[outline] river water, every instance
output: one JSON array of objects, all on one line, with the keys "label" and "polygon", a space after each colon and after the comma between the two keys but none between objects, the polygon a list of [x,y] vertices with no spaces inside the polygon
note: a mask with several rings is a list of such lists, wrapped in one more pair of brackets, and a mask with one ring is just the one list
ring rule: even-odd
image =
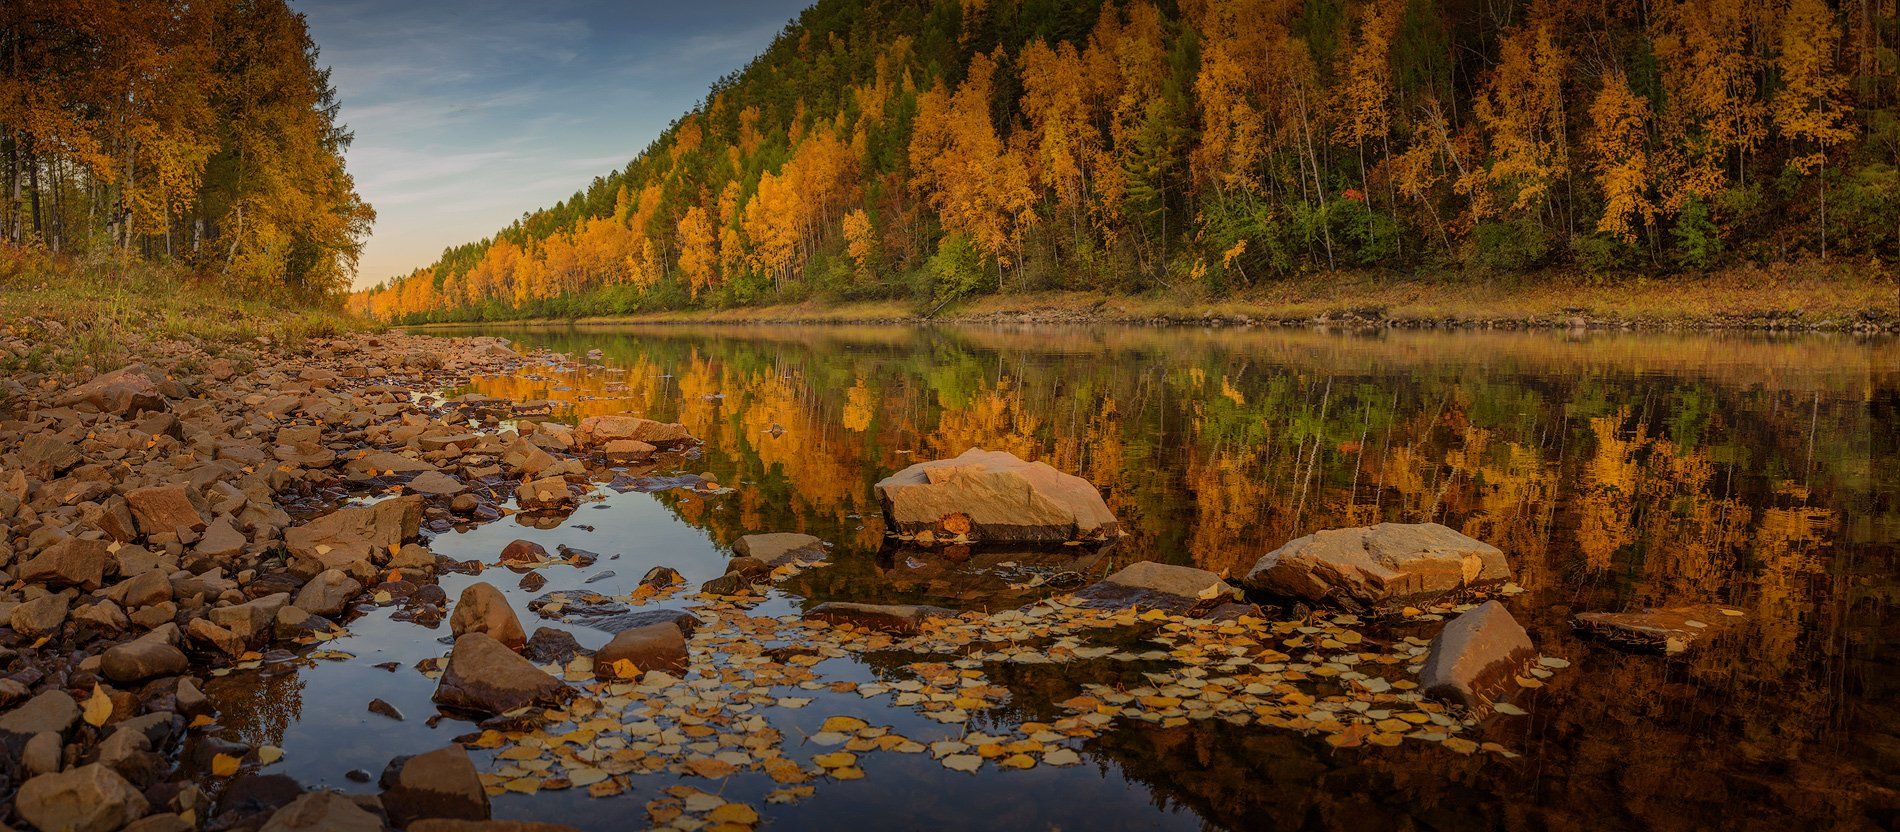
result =
[{"label": "river water", "polygon": [[[925,602],[969,610],[1020,605],[1017,558],[949,563],[884,547],[873,483],[903,466],[981,446],[1044,461],[1099,485],[1130,536],[1106,554],[1067,565],[1093,576],[1142,558],[1242,575],[1261,554],[1313,530],[1386,521],[1440,522],[1503,548],[1524,591],[1507,601],[1543,653],[1571,666],[1513,700],[1528,714],[1492,717],[1474,735],[1521,755],[1459,754],[1433,742],[1334,749],[1318,735],[1215,721],[1125,726],[1081,744],[1082,765],[959,774],[923,754],[874,754],[862,779],[822,783],[808,799],[780,806],[760,800],[772,781],[750,772],[719,781],[659,775],[633,777],[622,795],[592,799],[579,789],[496,796],[495,816],[555,820],[599,831],[641,825],[646,802],[681,781],[757,806],[770,829],[1280,829],[1892,828],[1900,817],[1900,671],[1893,646],[1900,621],[1900,344],[1852,337],[1545,333],[1378,333],[1130,328],[956,329],[789,327],[480,329],[575,357],[449,391],[558,402],[557,420],[621,412],[685,423],[705,445],[665,473],[712,474],[721,490],[612,491],[548,529],[511,518],[433,536],[437,554],[490,561],[514,538],[602,553],[594,566],[542,569],[549,589],[628,593],[651,565],[673,566],[695,584],[718,575],[741,534],[797,530],[830,542],[834,564],[785,581],[753,614],[788,614],[822,601]],[[379,608],[349,622],[350,635],[323,646],[350,659],[300,659],[214,680],[222,735],[286,750],[270,771],[348,791],[374,791],[344,775],[472,733],[471,723],[431,717],[433,683],[413,665],[446,652],[447,630],[398,621]],[[1708,602],[1730,605],[1746,615],[1734,632],[1678,658],[1633,652],[1583,638],[1569,624],[1574,613]],[[811,706],[764,713],[788,737],[813,732],[827,715],[852,714],[924,742],[961,734],[893,703],[819,690]],[[993,668],[1011,696],[971,724],[1002,733],[1075,693],[1075,679],[1062,667]],[[827,682],[899,679],[903,668],[860,655],[814,667]],[[537,625],[513,574],[490,568],[531,630]],[[365,711],[372,696],[397,706],[402,722]],[[476,577],[444,575],[450,598]],[[570,628],[591,649],[607,634]],[[477,751],[483,770],[504,764]]]}]

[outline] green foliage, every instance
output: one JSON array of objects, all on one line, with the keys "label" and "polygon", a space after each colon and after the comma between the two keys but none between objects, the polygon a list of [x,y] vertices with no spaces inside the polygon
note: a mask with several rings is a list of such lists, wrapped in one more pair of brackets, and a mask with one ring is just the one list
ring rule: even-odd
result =
[{"label": "green foliage", "polygon": [[1635,245],[1606,234],[1575,235],[1571,241],[1571,251],[1577,263],[1589,272],[1597,274],[1613,273],[1628,270],[1640,264],[1644,255],[1643,251]]},{"label": "green foliage", "polygon": [[1550,235],[1542,224],[1531,218],[1520,218],[1512,220],[1479,223],[1473,230],[1467,244],[1465,259],[1468,265],[1480,269],[1494,271],[1522,271],[1541,264],[1550,252]]},{"label": "green foliage", "polygon": [[1671,230],[1677,259],[1686,266],[1697,269],[1705,269],[1712,265],[1724,249],[1724,241],[1720,229],[1715,222],[1706,203],[1699,199],[1690,201],[1679,214]]},{"label": "green foliage", "polygon": [[1830,236],[1845,248],[1872,253],[1893,251],[1896,242],[1900,242],[1900,168],[1884,163],[1873,163],[1842,176],[1828,195],[1827,220],[1831,230]]},{"label": "green foliage", "polygon": [[927,267],[919,272],[922,282],[916,287],[914,294],[940,303],[969,296],[978,292],[991,280],[986,272],[984,259],[972,241],[962,235],[949,234],[942,239],[936,253],[929,258]]}]

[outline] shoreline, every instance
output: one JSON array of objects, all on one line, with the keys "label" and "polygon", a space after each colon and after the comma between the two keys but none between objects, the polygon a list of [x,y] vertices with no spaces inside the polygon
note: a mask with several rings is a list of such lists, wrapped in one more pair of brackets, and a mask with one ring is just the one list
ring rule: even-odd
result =
[{"label": "shoreline", "polygon": [[758,325],[1046,325],[1206,326],[1215,327],[1326,327],[1346,329],[1835,332],[1878,335],[1900,332],[1900,279],[1885,275],[1790,275],[1778,270],[1751,270],[1682,281],[1639,278],[1604,284],[1577,277],[1525,285],[1505,282],[1432,282],[1349,275],[1325,283],[1275,286],[1210,301],[1158,292],[1138,294],[1063,291],[981,296],[933,312],[907,301],[804,301],[774,305],[597,316],[549,317],[391,325],[416,331],[496,326],[545,327],[735,324]]}]

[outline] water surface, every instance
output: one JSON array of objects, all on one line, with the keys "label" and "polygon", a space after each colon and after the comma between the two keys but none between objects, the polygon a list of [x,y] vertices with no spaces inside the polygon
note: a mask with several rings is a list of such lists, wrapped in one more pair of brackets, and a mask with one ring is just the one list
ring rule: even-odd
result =
[{"label": "water surface", "polygon": [[[1490,719],[1480,733],[1523,756],[1460,755],[1430,743],[1334,750],[1318,736],[1216,723],[1126,727],[1084,744],[1083,766],[958,775],[923,755],[878,754],[862,780],[824,784],[804,803],[763,808],[770,828],[1223,829],[1893,827],[1900,748],[1893,622],[1900,515],[1900,351],[1892,341],[1839,337],[1521,333],[1327,333],[1273,330],[671,327],[483,330],[578,359],[472,381],[469,391],[520,400],[554,399],[556,419],[625,412],[684,423],[706,444],[676,472],[709,475],[726,489],[613,492],[548,530],[509,520],[434,536],[436,553],[490,561],[515,537],[601,552],[595,566],[544,569],[548,590],[585,588],[625,594],[651,565],[674,566],[695,583],[718,575],[741,534],[799,530],[832,543],[834,564],[783,583],[758,613],[782,615],[824,600],[918,601],[983,610],[1017,605],[1033,553],[948,560],[884,548],[872,483],[903,466],[984,446],[1047,462],[1101,486],[1130,537],[1101,556],[1058,554],[1045,572],[1102,573],[1143,558],[1242,575],[1261,554],[1315,529],[1389,521],[1444,523],[1505,549],[1522,588],[1509,604],[1545,655],[1567,657],[1574,666],[1516,700],[1530,715]],[[357,657],[235,675],[214,685],[232,735],[287,749],[275,771],[346,790],[370,790],[343,777],[471,731],[469,722],[425,723],[433,684],[411,665],[444,652],[446,631],[392,620],[385,609],[364,615],[334,647]],[[1573,613],[1709,602],[1745,610],[1741,631],[1679,659],[1629,652],[1581,638],[1568,624]],[[497,798],[496,816],[561,820],[589,829],[624,829],[671,779],[645,776],[624,796],[594,800],[577,791]],[[789,736],[835,713],[854,713],[924,741],[960,733],[887,704],[819,692],[811,708],[767,714]],[[982,718],[1002,727],[1048,714],[1048,702],[1074,693],[1070,670],[1005,668],[1012,702]],[[890,669],[852,658],[821,663],[826,680],[888,678]],[[482,578],[503,587],[533,629],[516,576],[492,567]],[[743,774],[725,787],[750,801],[771,783]],[[378,695],[408,715],[401,723],[363,711]],[[599,647],[607,634],[575,629],[584,646]],[[444,575],[450,598],[475,577]]]}]

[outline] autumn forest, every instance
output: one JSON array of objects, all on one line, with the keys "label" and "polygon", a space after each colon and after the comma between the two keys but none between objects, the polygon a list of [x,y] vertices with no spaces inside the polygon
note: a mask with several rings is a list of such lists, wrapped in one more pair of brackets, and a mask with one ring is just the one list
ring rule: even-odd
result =
[{"label": "autumn forest", "polygon": [[357,311],[407,321],[577,316],[820,299],[904,298],[931,305],[977,294],[1051,289],[1184,290],[1212,296],[1344,269],[1406,274],[1694,274],[1741,264],[1891,259],[1900,248],[1900,88],[1895,75],[1900,26],[1893,0],[1662,0],[1648,4],[1502,0],[1020,0],[824,0],[808,10],[760,57],[722,82],[633,161],[554,206],[528,213],[490,238],[447,249],[433,265],[351,297]]}]

